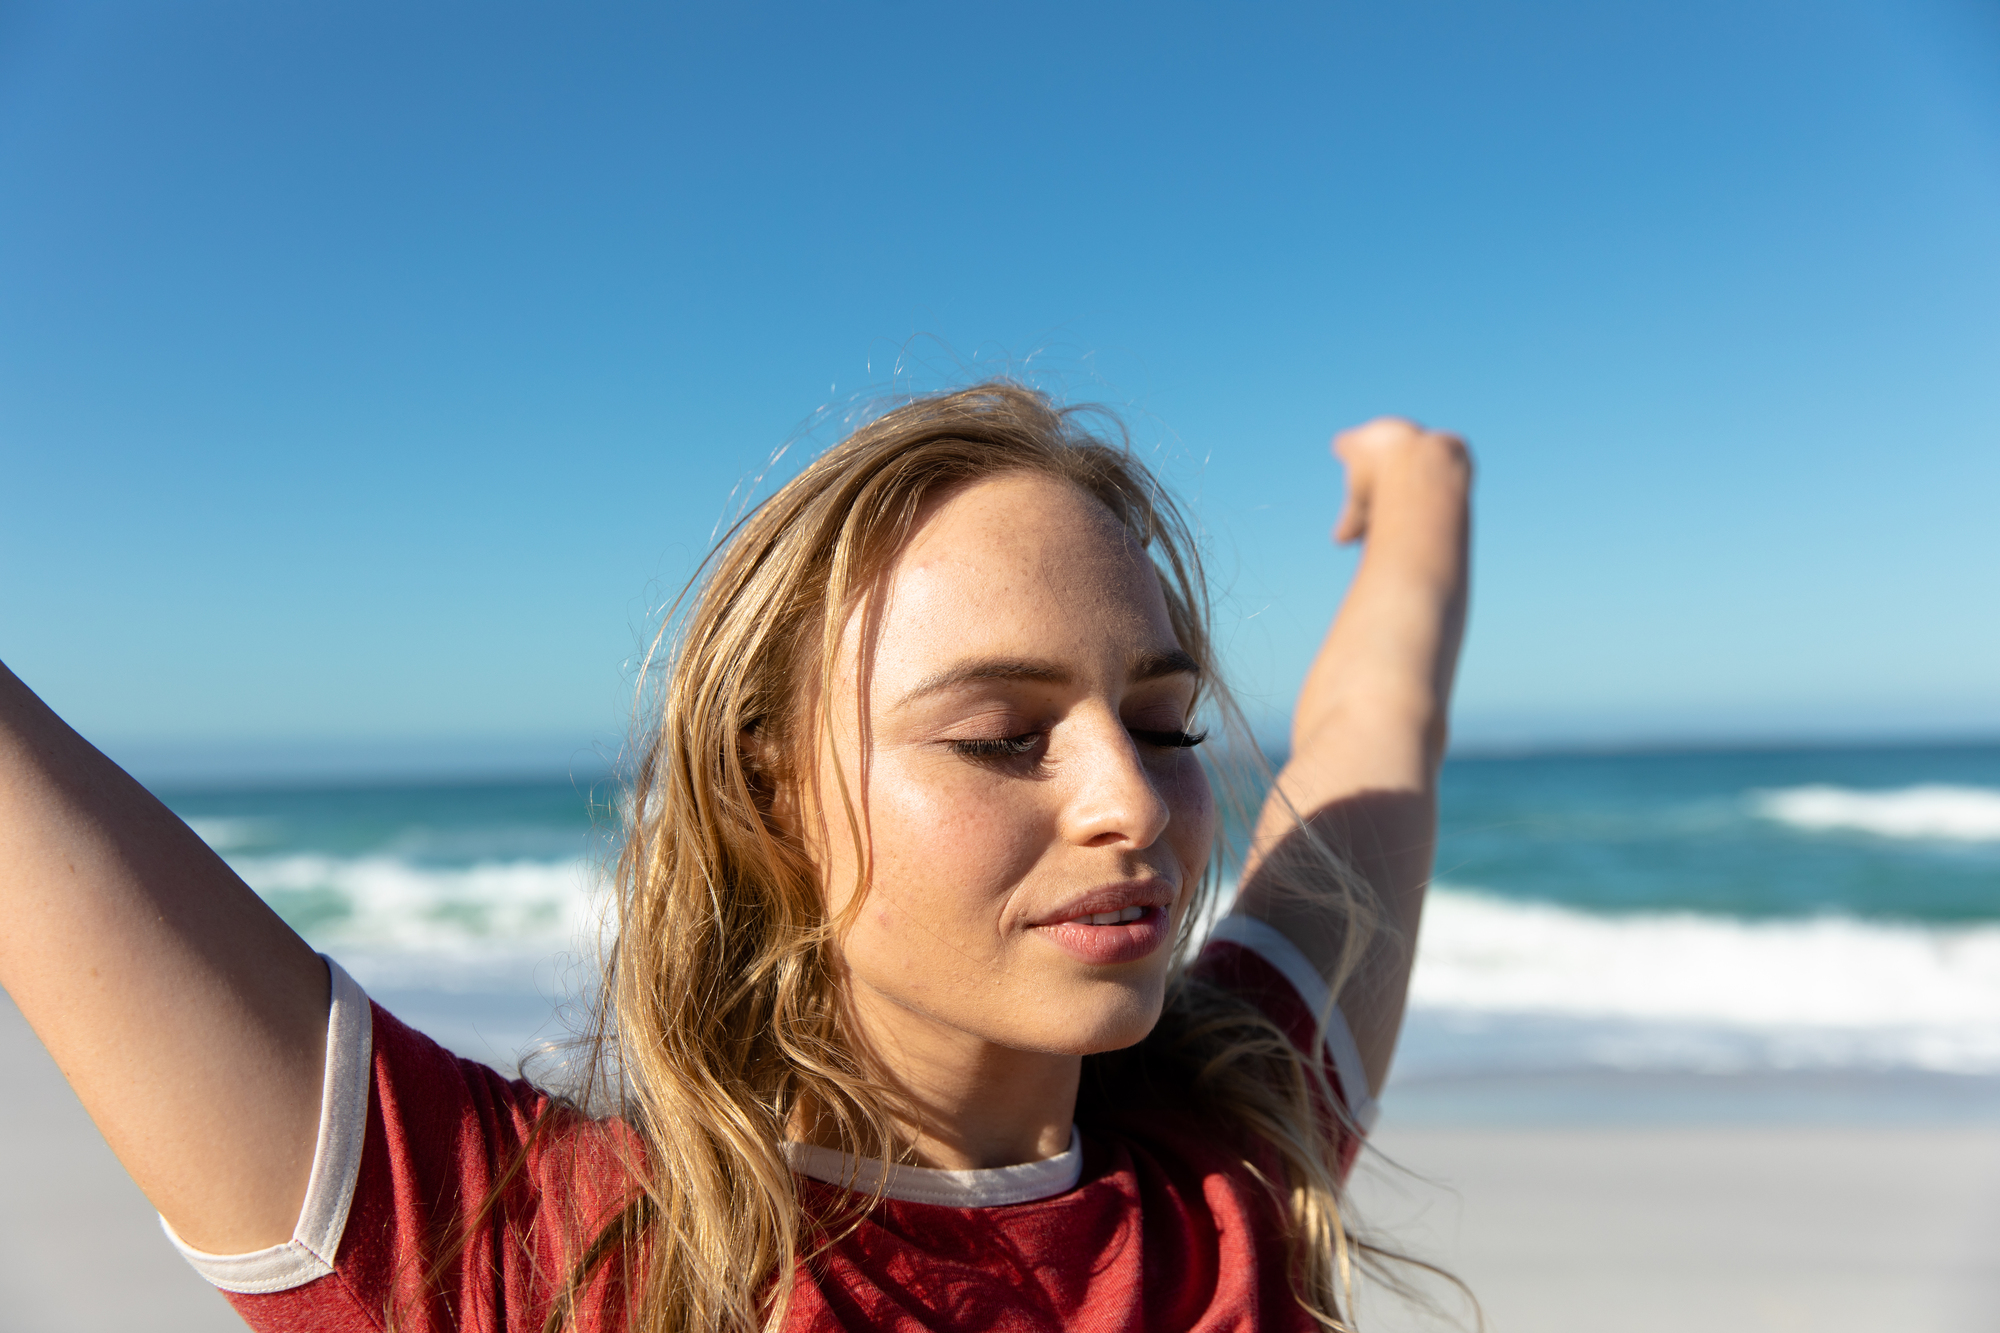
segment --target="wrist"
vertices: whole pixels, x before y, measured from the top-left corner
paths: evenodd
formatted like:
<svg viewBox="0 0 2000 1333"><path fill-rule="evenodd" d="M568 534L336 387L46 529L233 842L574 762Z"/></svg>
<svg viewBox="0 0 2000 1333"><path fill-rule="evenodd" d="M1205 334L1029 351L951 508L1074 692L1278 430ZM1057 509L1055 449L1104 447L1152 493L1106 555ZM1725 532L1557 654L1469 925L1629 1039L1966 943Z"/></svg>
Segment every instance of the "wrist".
<svg viewBox="0 0 2000 1333"><path fill-rule="evenodd" d="M1369 503L1364 558L1377 565L1390 553L1402 554L1424 565L1450 570L1462 564L1469 526L1470 469L1440 465L1426 468L1413 467L1378 477Z"/></svg>

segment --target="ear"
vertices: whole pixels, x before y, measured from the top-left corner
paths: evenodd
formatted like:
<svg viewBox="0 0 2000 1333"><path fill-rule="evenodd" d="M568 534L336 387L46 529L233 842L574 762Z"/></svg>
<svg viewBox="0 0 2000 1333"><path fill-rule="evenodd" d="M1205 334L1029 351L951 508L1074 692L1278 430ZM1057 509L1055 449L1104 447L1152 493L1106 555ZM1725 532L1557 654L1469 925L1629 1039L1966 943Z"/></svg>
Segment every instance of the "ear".
<svg viewBox="0 0 2000 1333"><path fill-rule="evenodd" d="M771 746L761 734L760 721L753 721L737 732L737 749L739 761L751 790L761 796L774 785L773 780Z"/></svg>
<svg viewBox="0 0 2000 1333"><path fill-rule="evenodd" d="M782 835L795 835L797 831L797 801L795 784L787 779L780 749L759 721L754 721L740 730L737 737L738 754L748 785L760 811L774 831Z"/></svg>

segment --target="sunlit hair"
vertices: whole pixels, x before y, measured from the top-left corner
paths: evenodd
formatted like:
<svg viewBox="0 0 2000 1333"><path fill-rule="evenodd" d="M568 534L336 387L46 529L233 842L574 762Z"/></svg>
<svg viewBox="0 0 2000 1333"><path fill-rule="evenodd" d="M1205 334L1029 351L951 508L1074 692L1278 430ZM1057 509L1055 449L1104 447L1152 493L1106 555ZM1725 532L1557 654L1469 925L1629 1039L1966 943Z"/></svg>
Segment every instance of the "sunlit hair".
<svg viewBox="0 0 2000 1333"><path fill-rule="evenodd" d="M828 919L819 871L771 812L782 792L812 797L857 844L866 876L865 831L848 792L806 793L844 622L912 534L929 499L982 478L1026 472L1064 479L1100 501L1156 566L1179 645L1200 663L1206 713L1234 739L1216 748L1244 762L1256 748L1216 678L1198 548L1180 511L1128 448L1088 431L1092 417L1015 383L995 382L911 401L861 427L746 516L717 547L647 662L655 687L638 744L615 883L615 936L602 985L595 1052L597 1085L645 1143L630 1207L579 1256L550 1327L572 1323L619 1264L631 1328L649 1333L748 1333L783 1322L795 1269L857 1221L868 1199L842 1217L807 1216L780 1147L809 1107L817 1139L840 1143L856 1156L893 1155L908 1138L893 1095L858 1042L844 996L836 945L866 886L839 919ZM1185 974L1194 932L1224 880L1220 850L1182 919L1173 979L1158 1028L1133 1051L1087 1057L1080 1119L1117 1104L1120 1088L1170 1081L1176 1094L1240 1135L1245 1159L1282 1166L1271 1186L1290 1218L1294 1279L1300 1301L1328 1328L1342 1328L1355 1246L1343 1221L1332 1106L1324 1079L1252 1005ZM1355 966L1377 922L1368 894L1331 851L1303 829L1287 862L1317 867L1297 879L1348 922L1342 973ZM1268 776L1218 784L1223 796L1268 784Z"/></svg>

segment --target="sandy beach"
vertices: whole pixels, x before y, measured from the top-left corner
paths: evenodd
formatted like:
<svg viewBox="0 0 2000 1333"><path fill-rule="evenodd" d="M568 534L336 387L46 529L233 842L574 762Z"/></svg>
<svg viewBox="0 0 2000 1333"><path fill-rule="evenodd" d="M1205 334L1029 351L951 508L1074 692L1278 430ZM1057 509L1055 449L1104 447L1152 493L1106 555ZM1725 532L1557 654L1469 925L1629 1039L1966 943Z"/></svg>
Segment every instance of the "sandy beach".
<svg viewBox="0 0 2000 1333"><path fill-rule="evenodd" d="M105 1333L147 1330L156 1333L215 1333L244 1327L221 1296L184 1264L161 1232L156 1214L114 1157L11 1000L0 993L0 1067L9 1071L8 1095L0 1101L0 1137L18 1146L0 1187L0 1329L7 1333Z"/></svg>
<svg viewBox="0 0 2000 1333"><path fill-rule="evenodd" d="M1493 1333L1647 1333L1698 1328L1710 1333L1876 1328L1905 1333L1971 1333L2000 1325L2000 1126L1992 1123L1704 1124L1466 1123L1469 1112L1428 1110L1399 1124L1393 1096L1357 1183L1355 1207L1363 1223L1404 1249L1448 1266L1478 1292ZM11 1004L0 999L0 1066L11 1070L11 1094L0 1103L0 1132L22 1147L0 1192L0 1329L7 1333L215 1333L240 1326L223 1300L181 1263L160 1233L155 1219ZM1359 1310L1366 1333L1472 1326L1462 1307L1434 1317L1374 1295Z"/></svg>
<svg viewBox="0 0 2000 1333"><path fill-rule="evenodd" d="M1386 1118L1375 1139L1380 1155L1362 1168L1354 1200L1362 1221L1406 1250L1450 1268L1480 1297L1492 1333L1681 1333L1789 1333L1793 1330L1880 1329L1908 1333L1970 1333L2000 1326L2000 1128L1989 1126L1399 1126ZM1469 1326L1460 1301L1440 1300L1457 1324L1377 1299L1359 1310L1368 1333Z"/></svg>

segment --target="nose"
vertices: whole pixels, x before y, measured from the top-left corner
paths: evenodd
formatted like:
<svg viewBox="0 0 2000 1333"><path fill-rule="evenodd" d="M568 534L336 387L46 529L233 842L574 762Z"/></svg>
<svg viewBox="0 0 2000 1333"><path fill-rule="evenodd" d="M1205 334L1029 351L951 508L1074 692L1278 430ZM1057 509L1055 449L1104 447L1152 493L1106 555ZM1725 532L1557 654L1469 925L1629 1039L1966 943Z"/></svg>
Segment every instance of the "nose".
<svg viewBox="0 0 2000 1333"><path fill-rule="evenodd" d="M1064 837L1076 845L1149 847L1161 837L1169 823L1171 810L1146 766L1136 743L1120 721L1114 718L1092 722L1076 742L1068 762L1075 779L1063 809Z"/></svg>

